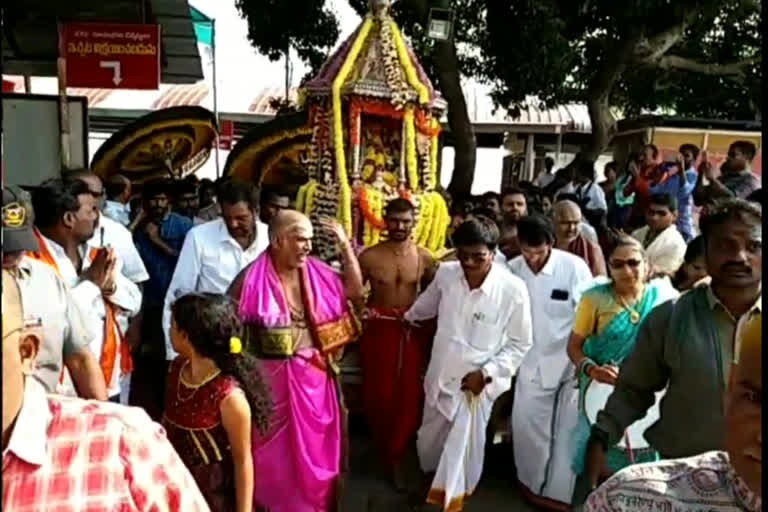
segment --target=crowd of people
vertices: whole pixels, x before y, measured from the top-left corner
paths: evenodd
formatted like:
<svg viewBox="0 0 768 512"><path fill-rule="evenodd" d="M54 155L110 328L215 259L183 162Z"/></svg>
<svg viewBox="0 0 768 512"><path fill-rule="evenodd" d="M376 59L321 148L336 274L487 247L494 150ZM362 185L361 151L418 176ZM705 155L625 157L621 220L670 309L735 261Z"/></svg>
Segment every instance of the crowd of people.
<svg viewBox="0 0 768 512"><path fill-rule="evenodd" d="M612 161L597 184L593 164L579 156L557 172L550 158L536 181L451 204L446 251L434 255L411 241L417 210L405 197L391 200L385 208L386 240L362 250L335 220L323 217L317 225L292 208L291 194L234 181L160 180L143 183L137 198L131 180L117 174L104 181L87 170L73 171L29 189L3 187L3 511L102 510L319 512L340 509L348 466L348 415L338 370L348 351L360 353L362 412L379 457L397 490L412 495L412 504L459 512L478 485L499 410L514 447L510 475L533 505L553 510L622 511L646 509L761 510L761 184L749 167L756 147L735 142L719 170L692 144L683 145L674 161L663 161L652 144L630 156L621 173ZM316 230L325 230L337 243L337 259L327 263L312 256ZM408 480L406 462L414 454L422 470L415 488Z"/></svg>

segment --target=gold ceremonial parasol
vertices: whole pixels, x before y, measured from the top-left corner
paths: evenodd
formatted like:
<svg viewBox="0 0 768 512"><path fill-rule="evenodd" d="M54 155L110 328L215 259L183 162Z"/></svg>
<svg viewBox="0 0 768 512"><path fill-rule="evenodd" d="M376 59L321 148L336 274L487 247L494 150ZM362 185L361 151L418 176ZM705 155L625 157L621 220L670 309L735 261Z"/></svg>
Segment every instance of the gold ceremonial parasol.
<svg viewBox="0 0 768 512"><path fill-rule="evenodd" d="M179 106L156 111L146 115L127 125L114 134L101 146L92 159L91 169L103 179L115 174L123 174L136 184L159 178L181 179L193 173L205 163L209 156L217 134L215 118L212 112L198 106Z"/></svg>
<svg viewBox="0 0 768 512"><path fill-rule="evenodd" d="M268 185L282 185L291 188L296 188L307 181L306 166L309 153L312 128L308 123L306 110L276 117L272 120L252 128L236 145L228 157L224 167L224 175L239 180Z"/></svg>

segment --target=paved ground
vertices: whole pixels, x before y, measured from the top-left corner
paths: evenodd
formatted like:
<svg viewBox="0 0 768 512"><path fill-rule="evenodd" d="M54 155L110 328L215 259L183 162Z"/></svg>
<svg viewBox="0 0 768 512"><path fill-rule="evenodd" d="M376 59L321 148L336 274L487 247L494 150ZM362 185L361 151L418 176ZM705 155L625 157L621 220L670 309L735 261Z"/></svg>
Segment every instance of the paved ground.
<svg viewBox="0 0 768 512"><path fill-rule="evenodd" d="M408 505L408 495L396 492L377 462L376 454L365 429L359 421L353 420L350 425L351 436L350 443L350 473L345 494L344 512L410 512L415 510L438 511L437 507L415 508ZM526 512L537 510L524 502L514 483L514 474L512 473L511 452L508 447L498 445L493 447L486 461L483 477L476 492L469 500L465 508L465 512L479 512L514 511ZM419 478L415 468L416 462L414 454L409 480L415 485Z"/></svg>

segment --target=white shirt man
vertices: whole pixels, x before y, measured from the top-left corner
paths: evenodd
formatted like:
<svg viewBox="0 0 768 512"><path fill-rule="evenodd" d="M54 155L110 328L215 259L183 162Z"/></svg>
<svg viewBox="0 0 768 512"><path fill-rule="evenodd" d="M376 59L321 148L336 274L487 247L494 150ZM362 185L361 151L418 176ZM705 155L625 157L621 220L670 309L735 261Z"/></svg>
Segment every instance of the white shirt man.
<svg viewBox="0 0 768 512"><path fill-rule="evenodd" d="M230 234L223 218L218 219L193 227L188 233L183 244L173 276L166 295L163 314L163 324L166 340L166 359L173 360L177 355L170 342L169 332L170 328L170 306L178 297L191 292L225 293L236 276L243 269L268 247L268 226L256 220L256 236L250 246L245 251Z"/></svg>
<svg viewBox="0 0 768 512"><path fill-rule="evenodd" d="M575 194L583 208L590 210L600 210L607 211L607 203L603 189L592 180L582 185L571 182L557 191L556 198L561 194Z"/></svg>
<svg viewBox="0 0 768 512"><path fill-rule="evenodd" d="M647 225L632 232L633 237L643 244L650 267L652 275L664 275L670 277L675 275L684 262L685 253L687 249L687 244L677 228L676 223L678 212L677 199L666 194L654 194L648 207L647 214Z"/></svg>
<svg viewBox="0 0 768 512"><path fill-rule="evenodd" d="M112 247L118 255L122 262L122 274L136 285L149 279L149 275L134 243L131 232L121 224L103 213L99 213L98 225L92 238L87 243L90 248Z"/></svg>
<svg viewBox="0 0 768 512"><path fill-rule="evenodd" d="M88 244L90 248L112 247L122 261L122 274L134 283L138 284L149 279L149 275L134 243L131 232L119 222L99 211L96 229ZM71 177L78 179L86 184L91 194L99 201L104 196L105 192L102 180L93 173L87 170L79 170L70 174Z"/></svg>
<svg viewBox="0 0 768 512"><path fill-rule="evenodd" d="M533 496L569 504L576 478L571 468L571 445L567 434L576 424L578 416L578 391L575 384L573 368L565 350L574 320L575 312L582 291L592 280L592 274L586 263L578 256L553 248L554 228L549 220L541 217L525 217L517 224L522 254L509 262L510 270L526 284L530 298L533 328L533 345L520 366L517 377L512 418L515 463L519 480Z"/></svg>
<svg viewBox="0 0 768 512"><path fill-rule="evenodd" d="M101 289L89 280L81 280L76 269L61 245L41 235L41 239L48 251L55 261L60 276L70 288L72 296L83 314L86 329L94 335L93 339L88 346L98 361L101 357L105 339L106 306ZM138 313L141 306L141 292L136 284L125 277L122 272L122 262L118 256L115 271L115 292L109 298L109 302L120 309L116 317L116 336L121 344L123 340L124 328L128 326L128 319ZM121 381L126 382L129 378L129 374L121 374L121 349L117 346L111 379L106 384L108 396L114 400L121 394ZM90 267L91 261L89 248L84 243L79 250L83 261L83 271ZM61 389L67 394L74 395L74 387L67 373ZM128 397L122 396L123 402Z"/></svg>
<svg viewBox="0 0 768 512"><path fill-rule="evenodd" d="M475 241L468 244L462 242L467 230L478 230L477 221L468 221L458 227L454 234L459 262L448 262L441 265L433 281L405 315L406 321L417 322L437 316L438 326L425 383L425 410L422 424L417 435L417 448L422 469L426 472L437 471L427 501L447 508L458 504L475 489L482 472L486 429L493 403L502 393L511 387L511 380L531 344L531 316L528 296L524 283L500 264L492 262L492 250L486 247L484 253L464 256L465 247L484 248ZM472 289L467 278L468 257L475 260L473 271L477 277L478 260L490 267L483 280ZM485 379L478 386L469 382ZM495 234L488 239L499 238L494 225Z"/></svg>
<svg viewBox="0 0 768 512"><path fill-rule="evenodd" d="M125 204L118 201L106 200L104 205L103 212L105 216L109 217L125 227L127 227L130 223L130 216L131 210L129 204Z"/></svg>

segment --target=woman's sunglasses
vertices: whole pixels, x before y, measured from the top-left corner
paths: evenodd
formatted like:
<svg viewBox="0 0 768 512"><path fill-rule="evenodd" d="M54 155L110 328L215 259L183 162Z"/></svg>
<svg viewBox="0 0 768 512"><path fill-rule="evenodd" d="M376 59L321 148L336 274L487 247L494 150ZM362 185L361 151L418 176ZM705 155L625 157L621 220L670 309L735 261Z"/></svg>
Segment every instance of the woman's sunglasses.
<svg viewBox="0 0 768 512"><path fill-rule="evenodd" d="M635 269L639 267L643 260L633 259L627 260L611 260L609 263L610 267L615 270L619 270L625 266L629 266L631 269Z"/></svg>

